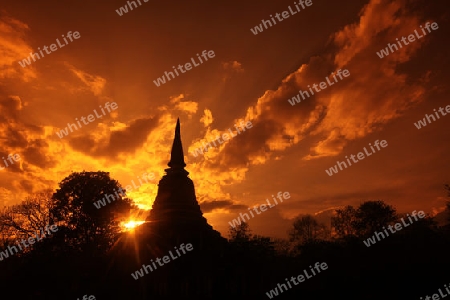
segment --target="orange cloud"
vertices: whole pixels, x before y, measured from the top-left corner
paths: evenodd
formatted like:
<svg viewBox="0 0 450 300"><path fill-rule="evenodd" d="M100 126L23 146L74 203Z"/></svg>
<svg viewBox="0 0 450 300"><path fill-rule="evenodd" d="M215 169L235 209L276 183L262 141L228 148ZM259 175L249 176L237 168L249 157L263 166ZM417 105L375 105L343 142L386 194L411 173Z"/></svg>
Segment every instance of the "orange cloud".
<svg viewBox="0 0 450 300"><path fill-rule="evenodd" d="M225 70L232 70L239 73L240 72L244 72L244 69L242 68L242 64L237 61L232 61L228 62L223 62L222 65Z"/></svg>
<svg viewBox="0 0 450 300"><path fill-rule="evenodd" d="M29 29L28 25L18 20L5 15L0 15L0 78L19 78L25 82L29 81L37 76L35 69L31 66L23 68L17 62L27 57L33 50L31 46L25 41L25 36Z"/></svg>
<svg viewBox="0 0 450 300"><path fill-rule="evenodd" d="M204 111L204 115L201 117L200 122L202 122L205 127L207 127L212 123L214 119L213 118L212 113L209 109L205 109Z"/></svg>
<svg viewBox="0 0 450 300"><path fill-rule="evenodd" d="M83 82L92 93L96 96L100 96L102 93L105 87L106 83L106 79L105 79L100 76L89 74L88 73L76 68L70 64L66 64L68 67L70 71L72 71L75 76Z"/></svg>
<svg viewBox="0 0 450 300"><path fill-rule="evenodd" d="M313 57L284 79L276 90L268 90L257 100L256 104L248 108L243 120L252 120L253 128L217 147L212 148L199 159L193 158L189 153L188 158L194 162L189 165L199 190L204 195L203 202L216 199L233 200L218 187L232 182L236 183L243 180L250 165L263 164L272 159L279 159L283 151L298 143L308 136L312 137L315 141L308 154L302 158L306 160L323 157L339 155L349 141L362 138L373 132L381 130L388 122L400 117L410 108L422 101L426 83L425 76L421 79L413 80L399 70L399 65L413 60L414 56L423 45L425 38L406 49L401 49L382 60L375 54L388 43L417 29L421 23L419 16L409 10L405 1L372 0L361 10L359 20L330 36L330 41L335 47L323 55ZM286 101L301 90L306 90L308 85L319 83L337 69L348 69L350 73L349 77L334 84L293 107ZM201 146L202 142L214 139L217 135L227 131L208 128L201 138L195 140L189 148L189 152ZM227 64L225 68L231 68L232 64Z"/></svg>

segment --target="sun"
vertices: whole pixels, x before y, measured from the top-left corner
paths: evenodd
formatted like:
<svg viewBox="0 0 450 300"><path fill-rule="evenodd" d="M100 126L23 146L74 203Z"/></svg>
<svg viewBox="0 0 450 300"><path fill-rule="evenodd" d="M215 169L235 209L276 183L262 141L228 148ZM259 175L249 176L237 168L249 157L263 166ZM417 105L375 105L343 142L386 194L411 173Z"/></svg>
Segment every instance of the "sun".
<svg viewBox="0 0 450 300"><path fill-rule="evenodd" d="M121 225L125 231L129 231L132 230L138 226L139 226L144 223L145 223L145 221L131 220L130 219L127 223L123 222Z"/></svg>

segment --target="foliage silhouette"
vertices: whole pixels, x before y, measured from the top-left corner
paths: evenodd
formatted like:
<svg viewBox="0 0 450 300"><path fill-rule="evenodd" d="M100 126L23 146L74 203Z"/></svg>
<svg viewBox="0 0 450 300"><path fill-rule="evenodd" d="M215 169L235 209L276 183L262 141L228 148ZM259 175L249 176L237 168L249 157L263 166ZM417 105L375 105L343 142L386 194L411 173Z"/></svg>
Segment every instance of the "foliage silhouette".
<svg viewBox="0 0 450 300"><path fill-rule="evenodd" d="M114 243L121 231L117 217L121 214L126 214L133 206L131 200L121 195L125 192L117 181L110 178L109 173L105 172L75 172L71 174L59 183L59 187L52 197L52 207L50 211L51 221L60 227L59 237L63 236L64 247L68 247L71 250L96 254L105 253ZM107 196L112 196L114 200L99 209L92 204Z"/></svg>
<svg viewBox="0 0 450 300"><path fill-rule="evenodd" d="M320 223L311 215L307 214L308 215L300 216L296 217L293 223L293 228L289 232L290 240L297 245L301 246L312 243L327 239L329 236L329 231L324 224Z"/></svg>
<svg viewBox="0 0 450 300"><path fill-rule="evenodd" d="M254 299L265 298L265 293L292 276L297 276L316 262L326 262L330 269L282 294L284 299L314 298L319 299L400 299L419 298L437 289L448 277L446 266L450 265L448 254L450 250L450 232L436 225L430 216L420 220L368 248L363 244L364 236L377 228L401 218L392 207L381 201L366 201L357 208L348 206L337 210L332 223L338 238L346 235L347 239L328 239L328 232L310 215L298 217L292 222L293 240L277 240L252 234L247 222L230 229L228 249L213 259L197 248L192 252L177 259L138 280L131 279L130 273L150 263L150 259L168 254L159 247L166 246L172 250L180 244L166 244L166 236L158 236L158 243L152 244L150 248L139 247L139 253L119 251L113 254L106 251L111 243L119 236L125 237L134 243L136 236L131 233L120 233L115 217L119 213L125 213L131 205L130 199L116 200L97 210L92 203L104 197L105 193L112 193L121 186L104 172L74 173L61 182L60 187L52 197L33 197L14 208L14 219L17 225L11 226L11 220L0 214L0 227L15 230L18 224L26 230L42 223L26 221L41 210L42 216L36 219L59 225L54 237L39 243L48 244L45 251L39 251L39 255L31 255L38 249L34 248L28 255L9 258L1 262L0 277L3 292L7 294L16 290L16 285L28 287L21 294L22 299L75 299L81 295L92 294L98 299L172 299L175 294L181 299L227 299L231 297ZM124 267L111 272L110 260L122 262ZM302 242L300 255L289 250ZM272 251L274 244L281 250L277 252ZM151 285L157 281L162 285ZM153 250L159 254L149 253Z"/></svg>
<svg viewBox="0 0 450 300"><path fill-rule="evenodd" d="M48 225L50 221L50 212L52 190L47 190L42 192L34 194L26 198L22 203L1 209L0 212L0 221L1 243L3 248L13 244L17 240L24 239L26 240L31 235ZM39 248L40 244L33 244L28 248L24 248L22 252L17 255L19 256L33 249Z"/></svg>
<svg viewBox="0 0 450 300"><path fill-rule="evenodd" d="M376 201L367 201L362 203L358 208L355 213L356 219L354 223L354 226L358 233L359 237L365 237L371 235L376 231L381 231L383 227L388 225L399 220L395 210L392 206L388 205L382 201L378 200Z"/></svg>
<svg viewBox="0 0 450 300"><path fill-rule="evenodd" d="M234 227L230 226L229 229L229 233L230 241L235 243L248 242L250 241L252 235L250 229L250 228L247 222L240 222L242 223Z"/></svg>
<svg viewBox="0 0 450 300"><path fill-rule="evenodd" d="M241 224L234 227L230 226L229 229L229 240L230 246L234 248L238 251L246 251L252 253L254 255L263 257L266 256L271 256L275 254L274 242L269 237L265 237L260 235L255 235L251 234L251 230L248 223L242 221Z"/></svg>
<svg viewBox="0 0 450 300"><path fill-rule="evenodd" d="M356 209L352 206L348 205L341 209L335 210L336 215L331 218L331 223L334 230L335 236L338 238L342 238L350 236L354 236L358 233L355 227L356 217Z"/></svg>
<svg viewBox="0 0 450 300"><path fill-rule="evenodd" d="M356 209L351 206L347 206L341 209L337 209L335 216L332 217L332 226L337 238L348 238L352 236L365 237L372 235L376 231L381 231L383 227L399 220L395 210L392 206L388 205L382 201L378 200L379 201L368 201L364 202Z"/></svg>

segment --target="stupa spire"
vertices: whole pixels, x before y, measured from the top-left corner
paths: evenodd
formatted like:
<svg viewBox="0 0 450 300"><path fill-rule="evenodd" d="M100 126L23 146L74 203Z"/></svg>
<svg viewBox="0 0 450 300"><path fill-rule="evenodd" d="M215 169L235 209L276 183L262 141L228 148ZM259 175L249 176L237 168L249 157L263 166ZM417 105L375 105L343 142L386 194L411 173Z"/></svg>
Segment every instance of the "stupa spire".
<svg viewBox="0 0 450 300"><path fill-rule="evenodd" d="M171 153L171 157L169 162L168 165L170 168L165 170L168 171L173 171L183 169L186 165L184 160L184 156L181 139L180 128L180 122L178 117L175 130L175 134L172 147Z"/></svg>

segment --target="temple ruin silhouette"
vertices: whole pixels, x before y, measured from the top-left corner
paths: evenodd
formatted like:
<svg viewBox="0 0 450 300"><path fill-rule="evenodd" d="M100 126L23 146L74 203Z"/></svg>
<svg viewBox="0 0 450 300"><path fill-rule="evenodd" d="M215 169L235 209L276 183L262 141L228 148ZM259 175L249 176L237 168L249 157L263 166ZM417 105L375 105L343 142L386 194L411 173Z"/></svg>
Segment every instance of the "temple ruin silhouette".
<svg viewBox="0 0 450 300"><path fill-rule="evenodd" d="M166 173L159 182L157 195L146 223L141 229L156 233L164 233L167 239L172 239L177 242L188 239L192 239L199 242L199 247L207 247L212 244L220 243L222 239L219 232L215 230L209 225L204 217L197 200L193 181L188 176L189 172L184 169L186 165L183 152L180 129L180 122L178 118L176 125L170 160L168 164L169 168L165 169Z"/></svg>
<svg viewBox="0 0 450 300"><path fill-rule="evenodd" d="M131 299L150 299L154 297L161 299L165 297L195 297L195 299L204 299L212 297L212 290L222 289L221 284L225 282L226 272L216 272L225 265L224 258L228 243L206 220L197 201L194 184L188 176L189 172L184 169L186 165L183 152L180 129L180 122L178 118L176 125L170 160L165 174L159 182L157 195L145 223L138 227L131 233L124 233L114 245L110 253L110 267L105 278L107 285L112 288L107 293L111 295L125 294ZM130 275L157 257L161 258L180 245L190 243L194 246L192 251L136 280Z"/></svg>

